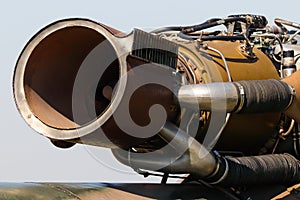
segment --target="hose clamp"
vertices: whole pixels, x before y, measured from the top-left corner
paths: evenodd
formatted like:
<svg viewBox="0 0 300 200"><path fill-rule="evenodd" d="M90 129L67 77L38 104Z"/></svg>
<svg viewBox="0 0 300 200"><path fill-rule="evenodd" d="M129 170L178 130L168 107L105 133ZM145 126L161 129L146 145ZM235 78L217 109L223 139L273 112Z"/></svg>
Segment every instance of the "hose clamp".
<svg viewBox="0 0 300 200"><path fill-rule="evenodd" d="M239 96L239 102L234 112L235 113L239 113L242 109L244 107L245 99L245 94L246 96L244 88L240 83L236 82L234 82L234 83L237 88Z"/></svg>
<svg viewBox="0 0 300 200"><path fill-rule="evenodd" d="M216 168L212 174L205 178L211 179L209 178L211 178L218 174L220 172L220 168L225 162L225 168L224 172L221 177L217 180L213 182L209 182L209 184L214 184L212 185L220 183L227 177L229 171L229 167L227 159L219 154L217 151L213 151L213 155L214 155L217 161L217 165Z"/></svg>
<svg viewBox="0 0 300 200"><path fill-rule="evenodd" d="M225 179L227 176L229 171L229 167L228 162L226 158L223 158L223 159L225 162L225 169L224 173L217 181L209 183L214 185L220 183L224 180L225 180Z"/></svg>
<svg viewBox="0 0 300 200"><path fill-rule="evenodd" d="M288 104L285 109L289 108L293 102L294 98L295 98L296 92L294 87L287 83L286 84L288 85L290 92L290 100Z"/></svg>

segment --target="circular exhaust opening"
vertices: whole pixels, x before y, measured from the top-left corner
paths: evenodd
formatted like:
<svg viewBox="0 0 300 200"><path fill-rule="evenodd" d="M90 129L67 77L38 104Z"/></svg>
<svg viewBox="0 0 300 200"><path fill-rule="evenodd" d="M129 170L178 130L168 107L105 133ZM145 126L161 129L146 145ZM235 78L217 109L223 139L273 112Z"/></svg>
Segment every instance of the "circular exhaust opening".
<svg viewBox="0 0 300 200"><path fill-rule="evenodd" d="M91 92L91 96L87 95L85 105L81 105L85 112L91 112L91 117L84 118L79 121L74 119L72 102L74 85L79 71L82 64L91 51L98 45L103 42L108 41L105 35L108 31L98 24L89 22L83 25L81 20L80 24L74 25L69 22L68 26L55 24L45 29L34 37L28 44L19 59L15 74L15 83L19 79L23 79L23 90L15 86L15 97L20 111L25 119L33 128L40 127L42 124L36 125L36 122L30 124L30 119L26 119L31 114L46 126L57 129L74 129L85 125L95 120L103 114L109 108L113 85L118 81L120 74L120 64L115 50L110 42L106 42L106 53L112 54L115 59L109 66L102 66L106 68L102 76L94 86L95 91L89 91L90 88L86 88L85 94ZM27 110L22 103L22 99L18 101L18 97L23 91L27 108ZM97 62L101 63L101 59Z"/></svg>

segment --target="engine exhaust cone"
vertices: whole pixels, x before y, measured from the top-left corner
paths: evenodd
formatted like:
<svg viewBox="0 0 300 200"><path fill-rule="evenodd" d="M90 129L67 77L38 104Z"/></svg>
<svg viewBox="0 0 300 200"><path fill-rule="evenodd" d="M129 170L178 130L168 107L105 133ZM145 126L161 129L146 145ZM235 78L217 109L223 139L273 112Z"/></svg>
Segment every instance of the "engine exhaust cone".
<svg viewBox="0 0 300 200"><path fill-rule="evenodd" d="M87 120L76 120L72 111L74 106L72 101L74 86L77 74L86 57L98 45L104 42L107 47L105 53L116 59L107 67L97 87L104 88L107 84L118 81L120 76L127 72L127 65L125 60L121 60L121 56L118 50L117 43L114 35L120 32L92 21L84 19L69 19L56 22L44 28L31 39L24 49L17 62L14 75L14 95L17 106L21 114L27 123L34 129L45 136L57 140L71 140L82 137L95 131L99 127L109 120L112 114L112 108L117 101L110 101L101 94L97 97L93 96L97 102L95 103L98 110L98 114ZM115 99L122 93L122 89L118 86L114 90ZM125 83L120 83L119 85L125 85ZM126 78L119 81L126 81Z"/></svg>
<svg viewBox="0 0 300 200"><path fill-rule="evenodd" d="M14 95L17 106L24 119L33 129L54 141L78 142L111 148L118 147L130 147L145 140L145 136L141 138L126 134L117 124L113 116L123 97L128 80L128 70L145 63L141 60L130 56L131 49L138 36L145 34L138 30L127 35L104 25L85 19L68 19L53 23L43 29L32 38L26 46L20 56L16 65L14 76ZM149 108L154 104L160 104L168 110L173 102L172 91L156 85L146 85L145 87L139 88L130 103L135 106L130 110L131 119L141 126L149 124ZM175 116L175 111L170 111L167 116ZM140 79L143 79L143 74Z"/></svg>

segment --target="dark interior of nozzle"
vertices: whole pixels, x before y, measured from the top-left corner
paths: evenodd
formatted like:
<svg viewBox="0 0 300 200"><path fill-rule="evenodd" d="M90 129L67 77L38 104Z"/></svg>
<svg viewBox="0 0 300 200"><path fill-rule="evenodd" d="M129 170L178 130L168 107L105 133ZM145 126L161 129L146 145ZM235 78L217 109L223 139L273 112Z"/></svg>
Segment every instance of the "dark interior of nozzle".
<svg viewBox="0 0 300 200"><path fill-rule="evenodd" d="M63 28L50 34L37 45L31 54L26 65L24 80L25 93L27 102L33 114L45 124L54 128L67 129L71 129L89 122L93 120L103 113L110 103L110 99L104 96L102 92L104 87L118 80L119 76L119 62L116 60L109 65L98 83L97 95L92 95L92 101L88 100L84 103L91 105L84 105L88 107L92 105L94 110L95 116L91 118L87 118L79 122L74 120L72 109L72 94L76 76L84 60L87 56L97 45L106 40L105 36L90 28L76 26ZM110 42L107 51L116 54ZM89 88L82 88L88 92ZM118 57L114 55L116 59Z"/></svg>

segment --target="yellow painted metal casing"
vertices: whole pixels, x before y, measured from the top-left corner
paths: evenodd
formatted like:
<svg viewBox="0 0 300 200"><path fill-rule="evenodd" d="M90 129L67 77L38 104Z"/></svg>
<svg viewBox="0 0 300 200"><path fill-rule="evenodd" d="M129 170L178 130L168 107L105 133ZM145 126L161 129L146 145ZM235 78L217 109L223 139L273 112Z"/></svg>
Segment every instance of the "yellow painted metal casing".
<svg viewBox="0 0 300 200"><path fill-rule="evenodd" d="M198 48L193 44L183 44L195 53L201 59L200 73L205 82L225 82L229 81L225 65L219 53L217 53L209 48L204 48L206 45L220 51L225 57L231 75L232 81L250 80L279 79L278 73L271 61L265 54L258 49L254 47L253 50L255 57L249 57L244 54L241 48L242 44L238 41L234 42L228 41L210 41L205 43ZM229 121L221 135L221 136L217 143L216 149L222 151L240 151L246 154L255 154L273 134L280 117L280 113L274 113L248 114L231 114ZM214 126L214 122L210 121L204 128L199 130L198 136L202 141L210 126Z"/></svg>

